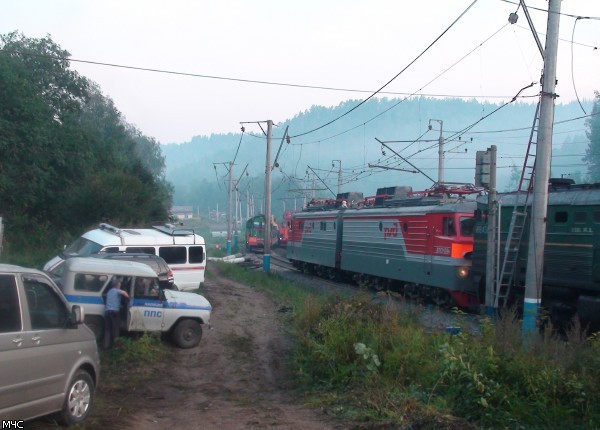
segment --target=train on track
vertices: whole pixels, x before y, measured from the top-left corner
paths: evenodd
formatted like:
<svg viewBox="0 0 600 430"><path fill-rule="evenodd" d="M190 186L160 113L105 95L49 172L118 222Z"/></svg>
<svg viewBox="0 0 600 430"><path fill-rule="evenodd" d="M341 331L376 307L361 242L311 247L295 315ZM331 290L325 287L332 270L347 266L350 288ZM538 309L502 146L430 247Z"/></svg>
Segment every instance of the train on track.
<svg viewBox="0 0 600 430"><path fill-rule="evenodd" d="M279 227L273 218L267 227L264 214L260 214L250 218L246 221L245 232L245 246L248 251L253 251L264 250L265 229L269 228L270 233L269 237L271 247L278 245L279 241Z"/></svg>
<svg viewBox="0 0 600 430"><path fill-rule="evenodd" d="M545 242L543 258L542 307L556 326L560 325L578 315L581 321L593 331L600 329L600 184L574 184L572 180L563 180L559 179L550 179ZM487 239L487 196L483 195L477 198L478 206L474 236L474 247L472 258L471 276L479 296L483 296L485 290ZM526 193L501 193L497 196L498 208L499 261L503 261L513 211L516 205L518 211L530 215L532 206L531 195L527 200ZM515 268L510 292L509 300L518 304L523 301L529 242L529 216L527 216L517 253L508 257L516 259Z"/></svg>
<svg viewBox="0 0 600 430"><path fill-rule="evenodd" d="M425 297L440 305L455 303L462 307L469 308L478 304L469 274L473 244L474 215L476 203L461 196L457 198L450 197L450 188L444 187L415 194L410 187L389 187L378 190L376 197L363 199L362 193L343 193L334 201L310 202L305 211L292 213L292 225L287 247L287 256L296 268L333 279L350 278L359 283L370 285L378 289L395 289L411 297Z"/></svg>
<svg viewBox="0 0 600 430"><path fill-rule="evenodd" d="M410 187L391 187L379 189L375 197L363 198L361 193L341 193L336 200L311 202L303 211L293 212L287 247L287 257L297 269L332 279L348 279L380 289L396 290L411 298L422 298L443 306L456 306L477 311L485 302L485 281L487 246L487 195L472 187L456 187L440 185L423 192L413 192ZM542 306L554 317L563 319L577 315L593 328L600 328L600 184L576 185L551 181L549 192L548 217L544 261ZM523 298L528 241L528 229L521 242L510 296L506 303L522 303ZM517 193L499 194L499 250L504 248ZM530 210L531 201L526 206Z"/></svg>

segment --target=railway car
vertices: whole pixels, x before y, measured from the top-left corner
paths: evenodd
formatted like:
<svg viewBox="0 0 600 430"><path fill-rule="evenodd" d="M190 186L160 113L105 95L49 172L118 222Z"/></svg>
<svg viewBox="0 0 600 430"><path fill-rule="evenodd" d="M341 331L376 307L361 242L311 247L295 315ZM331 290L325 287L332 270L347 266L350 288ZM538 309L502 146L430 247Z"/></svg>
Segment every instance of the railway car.
<svg viewBox="0 0 600 430"><path fill-rule="evenodd" d="M248 251L264 250L264 243L266 223L265 222L265 214L261 214L250 218L247 220L245 230L245 246ZM269 224L270 236L269 234L271 247L276 246L279 240L279 231L276 223L273 219Z"/></svg>
<svg viewBox="0 0 600 430"><path fill-rule="evenodd" d="M551 179L548 196L548 205L542 288L542 306L549 314L555 324L570 320L577 314L585 325L589 324L592 330L600 330L600 184L586 185ZM475 287L481 291L485 291L487 237L487 196L481 196L477 199L478 207L476 219L472 265L472 274ZM509 297L516 303L522 303L523 299L528 255L530 218L528 215L516 258L515 271ZM499 219L500 257L498 261L502 261L513 209L516 204L521 212L525 205L526 196L522 193L506 193L498 195L499 208L498 215ZM526 205L528 214L531 210L531 197Z"/></svg>
<svg viewBox="0 0 600 430"><path fill-rule="evenodd" d="M359 282L372 285L376 288L396 289L411 297L425 297L440 305L457 305L466 309L479 305L477 293L469 277L470 259L473 248L473 236L475 201L462 197L449 199L447 194L438 189L419 195L413 193L411 187L391 187L378 190L376 197L359 200L339 198L322 206L314 205L292 215L292 224L286 255L296 268L331 278L350 277Z"/></svg>

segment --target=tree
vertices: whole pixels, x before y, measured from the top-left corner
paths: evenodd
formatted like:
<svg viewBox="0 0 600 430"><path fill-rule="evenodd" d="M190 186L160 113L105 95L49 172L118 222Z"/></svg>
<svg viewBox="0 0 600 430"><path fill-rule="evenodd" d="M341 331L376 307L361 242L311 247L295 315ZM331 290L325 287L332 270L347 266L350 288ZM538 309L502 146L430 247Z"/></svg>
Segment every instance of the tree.
<svg viewBox="0 0 600 430"><path fill-rule="evenodd" d="M587 181L592 182L600 182L600 94L597 90L595 93L595 100L591 115L587 119L585 124L586 128L586 135L589 142L586 152L586 156L582 159L587 165Z"/></svg>
<svg viewBox="0 0 600 430"><path fill-rule="evenodd" d="M104 96L98 86L69 68L68 53L47 37L35 40L14 32L0 36L0 149L0 214L6 222L5 238L8 243L8 259L23 264L37 264L48 258L44 251L51 252L91 225L103 221L136 225L167 219L173 188L165 181L165 164L158 143L126 123L110 98ZM32 249L37 250L40 255L33 255Z"/></svg>

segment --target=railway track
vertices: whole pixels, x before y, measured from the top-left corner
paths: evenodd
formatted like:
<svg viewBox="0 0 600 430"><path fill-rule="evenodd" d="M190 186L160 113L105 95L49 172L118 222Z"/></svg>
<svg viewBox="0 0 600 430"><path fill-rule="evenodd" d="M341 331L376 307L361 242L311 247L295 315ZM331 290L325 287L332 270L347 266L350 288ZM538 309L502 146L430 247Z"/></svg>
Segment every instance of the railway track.
<svg viewBox="0 0 600 430"><path fill-rule="evenodd" d="M396 307L404 312L408 312L419 315L419 321L426 330L435 331L444 330L454 334L463 330L472 334L480 333L480 325L476 314L468 314L426 303L414 302L393 291L378 291L370 290L373 302L380 303L393 303ZM288 261L285 255L285 249L272 249L270 264L272 271L300 285L306 285L319 292L337 292L345 296L367 291L365 287L345 282L325 279L313 274L300 272ZM247 267L257 270L263 270L263 253L245 253Z"/></svg>

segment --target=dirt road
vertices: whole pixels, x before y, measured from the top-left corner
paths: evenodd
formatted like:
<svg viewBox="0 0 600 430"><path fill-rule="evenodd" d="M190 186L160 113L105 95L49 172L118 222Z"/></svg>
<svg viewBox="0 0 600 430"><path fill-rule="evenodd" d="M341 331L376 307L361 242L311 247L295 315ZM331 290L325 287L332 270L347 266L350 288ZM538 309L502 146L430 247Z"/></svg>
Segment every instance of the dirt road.
<svg viewBox="0 0 600 430"><path fill-rule="evenodd" d="M206 330L199 346L190 350L177 350L176 359L161 378L144 387L134 396L146 399L145 407L126 420L128 426L118 427L134 430L183 430L200 429L205 430L268 429L348 429L349 425L335 421L321 410L304 407L290 392L291 379L285 362L290 350L289 338L283 323L286 317L275 304L254 288L239 284L221 277L213 270L214 277L205 283L205 293L213 305L212 330Z"/></svg>

